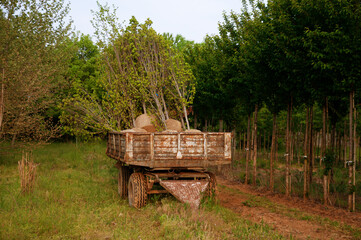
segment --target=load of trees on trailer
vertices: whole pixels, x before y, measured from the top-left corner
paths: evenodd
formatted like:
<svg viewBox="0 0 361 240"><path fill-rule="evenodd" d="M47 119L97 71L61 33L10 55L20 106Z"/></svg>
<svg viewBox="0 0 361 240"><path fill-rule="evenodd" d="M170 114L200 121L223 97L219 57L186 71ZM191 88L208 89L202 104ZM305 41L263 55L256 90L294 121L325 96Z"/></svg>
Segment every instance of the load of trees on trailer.
<svg viewBox="0 0 361 240"><path fill-rule="evenodd" d="M89 36L72 32L71 24L68 20L69 6L62 1L42 1L1 1L0 6L0 56L1 60L0 113L0 136L15 145L27 142L45 142L53 138L73 135L79 138L104 137L109 130L122 130L134 127L136 117L144 113L155 116L159 126L165 128L167 119L175 119L181 122L184 129L196 128L205 131L234 131L234 152L233 167L241 166L237 176L243 183L263 186L286 195L296 195L346 207L350 210L356 210L361 187L360 176L360 139L358 109L360 104L361 74L361 14L359 1L333 0L292 1L286 0L270 0L266 3L250 1L238 12L225 13L217 35L205 37L203 42L196 43L168 33L160 34L153 29L151 19L140 24L134 16L125 27L119 23L114 9L99 4L99 10L93 12L96 41Z"/></svg>

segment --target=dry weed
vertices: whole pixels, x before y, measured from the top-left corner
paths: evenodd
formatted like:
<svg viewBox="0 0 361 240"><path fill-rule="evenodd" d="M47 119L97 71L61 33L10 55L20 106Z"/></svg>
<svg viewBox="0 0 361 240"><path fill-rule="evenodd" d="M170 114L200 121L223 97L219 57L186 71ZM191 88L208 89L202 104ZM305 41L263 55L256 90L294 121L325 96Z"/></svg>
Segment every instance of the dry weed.
<svg viewBox="0 0 361 240"><path fill-rule="evenodd" d="M27 152L22 154L22 158L21 161L18 161L18 167L21 185L21 192L25 194L25 193L29 193L32 192L35 184L36 176L36 172L38 164L34 163L30 158L30 154Z"/></svg>

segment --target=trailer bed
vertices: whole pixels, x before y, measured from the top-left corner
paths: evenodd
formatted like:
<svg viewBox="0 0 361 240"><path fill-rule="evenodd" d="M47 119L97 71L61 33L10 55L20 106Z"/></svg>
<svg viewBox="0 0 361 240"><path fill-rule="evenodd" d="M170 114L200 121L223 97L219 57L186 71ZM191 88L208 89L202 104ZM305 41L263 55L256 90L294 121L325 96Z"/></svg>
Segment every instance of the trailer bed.
<svg viewBox="0 0 361 240"><path fill-rule="evenodd" d="M106 154L110 157L128 165L140 166L158 170L163 169L181 168L186 169L200 169L214 165L229 164L231 161L231 133L223 132L158 132L154 133L132 132L111 132L108 134L107 149Z"/></svg>

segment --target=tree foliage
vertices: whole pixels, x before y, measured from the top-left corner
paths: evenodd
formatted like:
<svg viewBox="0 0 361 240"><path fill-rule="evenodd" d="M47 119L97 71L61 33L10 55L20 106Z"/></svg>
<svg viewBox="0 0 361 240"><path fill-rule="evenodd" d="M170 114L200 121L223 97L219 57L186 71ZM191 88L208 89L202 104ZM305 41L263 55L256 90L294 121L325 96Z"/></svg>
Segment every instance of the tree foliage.
<svg viewBox="0 0 361 240"><path fill-rule="evenodd" d="M61 1L50 0L46 1L4 1L0 1L0 48L1 70L1 93L2 105L0 109L1 121L0 125L1 133L6 136L11 136L14 141L16 137L22 140L30 140L45 141L58 133L59 128L53 125L51 118L61 95L57 93L61 92L66 83L65 74L72 49L68 42L71 24L65 20L70 8Z"/></svg>
<svg viewBox="0 0 361 240"><path fill-rule="evenodd" d="M80 84L75 87L77 92L64 101L64 122L68 124L68 131L75 134L88 135L103 133L110 130L119 130L134 127L136 117L143 112L155 115L158 120L158 127L164 129L166 120L170 118L185 119L188 129L187 106L192 102L195 89L192 72L179 51L171 46L171 43L151 27L152 22L148 20L141 25L134 17L130 19L129 25L123 28L102 28L98 26L117 26L115 14L106 6L100 6L100 11L95 14L96 18L93 22L100 36L110 36L106 39L99 39L98 43L101 50L100 74L96 79L97 85L101 90L102 94L91 93Z"/></svg>

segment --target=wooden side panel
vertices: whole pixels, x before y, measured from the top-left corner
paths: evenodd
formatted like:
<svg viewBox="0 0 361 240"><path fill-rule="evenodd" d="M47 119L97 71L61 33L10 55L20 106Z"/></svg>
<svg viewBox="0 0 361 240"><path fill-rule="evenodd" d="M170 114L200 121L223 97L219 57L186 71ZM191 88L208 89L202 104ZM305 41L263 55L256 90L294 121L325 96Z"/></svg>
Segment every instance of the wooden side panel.
<svg viewBox="0 0 361 240"><path fill-rule="evenodd" d="M159 160L170 159L176 159L178 148L178 134L154 134L154 159L155 161Z"/></svg>
<svg viewBox="0 0 361 240"><path fill-rule="evenodd" d="M223 134L216 134L208 133L207 138L207 157L209 161L223 160L224 156L224 143L225 143Z"/></svg>
<svg viewBox="0 0 361 240"><path fill-rule="evenodd" d="M143 134L135 135L134 133L133 138L133 155L134 161L150 161L151 157L150 145L150 138L151 134Z"/></svg>
<svg viewBox="0 0 361 240"><path fill-rule="evenodd" d="M133 132L123 133L113 132L108 134L107 149L107 155L111 157L127 164L147 167L161 169L177 168L181 167L188 168L201 168L212 165L225 164L230 163L231 155L231 134L229 133L142 133L131 133Z"/></svg>
<svg viewBox="0 0 361 240"><path fill-rule="evenodd" d="M231 155L232 145L232 134L230 133L224 133L224 140L225 138L224 147L224 158L227 160L231 161L231 157L232 153Z"/></svg>
<svg viewBox="0 0 361 240"><path fill-rule="evenodd" d="M180 151L182 155L182 159L187 160L203 160L205 159L204 154L204 135L202 134L180 134Z"/></svg>
<svg viewBox="0 0 361 240"><path fill-rule="evenodd" d="M107 155L111 157L119 160L124 158L125 152L125 147L126 143L125 139L125 135L118 133L110 133L108 134L107 149Z"/></svg>
<svg viewBox="0 0 361 240"><path fill-rule="evenodd" d="M125 137L126 139L125 135L121 134L119 134L120 138L120 158L124 158L125 152L125 148L126 142Z"/></svg>

